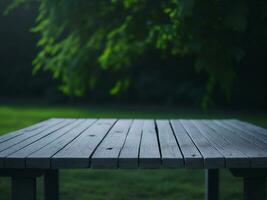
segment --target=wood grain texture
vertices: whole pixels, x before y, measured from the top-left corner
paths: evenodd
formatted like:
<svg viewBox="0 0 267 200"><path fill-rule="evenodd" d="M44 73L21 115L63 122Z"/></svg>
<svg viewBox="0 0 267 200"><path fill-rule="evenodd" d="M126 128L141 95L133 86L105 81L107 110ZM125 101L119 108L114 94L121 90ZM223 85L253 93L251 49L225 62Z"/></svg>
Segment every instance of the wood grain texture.
<svg viewBox="0 0 267 200"><path fill-rule="evenodd" d="M32 136L27 139L17 143L11 146L3 151L0 152L0 161L1 165L6 165L7 168L10 165L8 164L7 163L7 157L21 150L22 151L23 151L36 142L58 130L62 128L71 122L68 120L64 120L62 123L56 124L39 133ZM22 159L20 159L16 161L15 159L11 159L10 162L17 162L17 161L21 163L20 165L14 165L15 168L20 166L20 167L24 168L25 163L24 160L25 156L23 156ZM38 146L35 149L40 147ZM10 164L13 166L11 163Z"/></svg>
<svg viewBox="0 0 267 200"><path fill-rule="evenodd" d="M56 121L54 119L51 119L44 121L33 125L10 133L0 136L0 143L2 143L13 138L21 135L29 131L32 131L41 127L47 124L52 121Z"/></svg>
<svg viewBox="0 0 267 200"><path fill-rule="evenodd" d="M169 120L157 120L156 122L157 126L159 141L161 152L162 159L162 163L163 167L172 168L182 168L184 165L183 156L181 152L173 132L171 127L170 124Z"/></svg>
<svg viewBox="0 0 267 200"><path fill-rule="evenodd" d="M83 132L80 136L71 142L52 157L51 164L52 168L85 168L90 166L90 158L92 154L96 148L106 135L108 132L112 127L116 121L115 119L100 119L90 127Z"/></svg>
<svg viewBox="0 0 267 200"><path fill-rule="evenodd" d="M51 157L75 139L94 123L97 120L93 119L89 119L85 120L81 120L81 122L67 131L63 134L52 141L49 142L49 143L38 150L34 152L27 156L26 161L26 167L31 168L50 168Z"/></svg>
<svg viewBox="0 0 267 200"><path fill-rule="evenodd" d="M139 166L142 168L159 168L161 165L161 155L158 142L158 137L156 131L155 123L154 120L144 120L144 123L142 136L140 145L139 162Z"/></svg>
<svg viewBox="0 0 267 200"><path fill-rule="evenodd" d="M238 128L230 124L226 121L218 120L214 121L221 126L222 126L230 131L232 131L236 133L238 135L244 139L249 141L256 145L257 146L264 149L265 148L267 148L267 143L265 141L264 137L258 134L254 134L253 132L247 131L243 129Z"/></svg>
<svg viewBox="0 0 267 200"><path fill-rule="evenodd" d="M31 131L23 131L21 135L20 133L18 136L11 138L10 139L5 141L1 143L0 148L0 152L11 147L15 145L31 138L35 136L41 135L49 129L54 129L55 126L60 126L60 122L63 122L61 121L51 121L47 123L46 126L42 126L38 128Z"/></svg>
<svg viewBox="0 0 267 200"><path fill-rule="evenodd" d="M144 122L143 120L134 120L132 125L126 138L125 143L123 147L119 156L119 167L122 168L138 168L138 160L140 144L142 135L142 131Z"/></svg>
<svg viewBox="0 0 267 200"><path fill-rule="evenodd" d="M70 120L64 120L63 122L52 126L47 128L47 129L38 134L32 136L27 139L17 143L1 152L0 153L0 163L1 163L6 166L4 167L9 167L20 168L18 167L24 168L25 166L25 156L27 156L29 152L28 148L35 144L35 142L40 141L38 140L43 141L42 139L47 136L51 135L51 134L67 125L67 124L71 122ZM18 152L27 152L17 159L11 154L15 154ZM33 150L33 151L41 147L38 144ZM8 159L9 155L12 159Z"/></svg>
<svg viewBox="0 0 267 200"><path fill-rule="evenodd" d="M190 120L181 120L181 123L184 127L198 149L202 155L204 159L204 167L207 168L224 168L225 166L225 160L223 156L207 139L201 135L200 131L198 130Z"/></svg>
<svg viewBox="0 0 267 200"><path fill-rule="evenodd" d="M198 149L195 145L193 141L191 139L182 125L179 120L172 120L170 121L176 138L182 152L184 159L186 169L187 168L203 168L204 164L204 160Z"/></svg>
<svg viewBox="0 0 267 200"><path fill-rule="evenodd" d="M111 130L110 130L108 134L100 144L92 156L91 161L91 166L94 168L117 168L118 166L118 160L120 152L124 144L127 135L129 130L132 123L132 120L118 120Z"/></svg>
<svg viewBox="0 0 267 200"><path fill-rule="evenodd" d="M169 120L131 119L63 119L57 118L44 121L0 137L0 168L12 169L14 170L24 168L34 169L89 168L104 168L108 169L121 168L129 169L140 168L186 168L213 169L228 168L232 169L236 168L240 169L259 168L267 168L267 130L249 123L233 119L227 120L181 120L173 119Z"/></svg>
<svg viewBox="0 0 267 200"><path fill-rule="evenodd" d="M230 128L238 130L242 132L246 135L249 135L250 138L253 137L257 140L261 141L260 142L260 143L264 142L265 144L262 144L265 146L266 145L267 141L267 132L260 130L262 129L254 128L252 125L251 127L243 124L241 123L237 123L231 120L221 120L220 122L224 123Z"/></svg>
<svg viewBox="0 0 267 200"><path fill-rule="evenodd" d="M199 129L204 138L205 136L209 142L224 156L227 168L247 168L251 165L250 164L248 157L243 153L240 150L236 149L232 143L224 138L223 137L223 136L209 127L208 127L200 120L192 120L193 124Z"/></svg>
<svg viewBox="0 0 267 200"><path fill-rule="evenodd" d="M256 145L249 141L239 136L235 131L231 131L222 126L218 125L219 124L214 121L204 120L204 123L206 123L206 125L210 127L214 130L219 134L223 136L226 140L230 141L233 145L233 147L237 149L249 157L250 163L250 167L254 168L258 168L267 167L267 163L266 161L267 155L267 151L256 146Z"/></svg>
<svg viewBox="0 0 267 200"><path fill-rule="evenodd" d="M265 137L267 134L267 129L264 128L250 123L241 121L239 120L227 120L229 121L233 121L233 122L242 126L248 129L248 130L255 131L255 133L264 135Z"/></svg>

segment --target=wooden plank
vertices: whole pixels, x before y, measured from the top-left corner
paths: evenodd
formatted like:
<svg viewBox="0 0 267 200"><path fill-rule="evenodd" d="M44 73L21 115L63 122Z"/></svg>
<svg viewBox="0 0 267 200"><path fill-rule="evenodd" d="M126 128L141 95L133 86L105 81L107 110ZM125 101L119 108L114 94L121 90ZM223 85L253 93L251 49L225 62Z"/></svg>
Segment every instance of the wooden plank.
<svg viewBox="0 0 267 200"><path fill-rule="evenodd" d="M193 123L199 130L202 135L207 138L207 140L224 156L226 163L226 167L231 168L242 168L240 167L246 168L250 167L250 163L247 155L243 154L240 150L236 149L234 145L219 134L209 127L208 127L200 120L191 120Z"/></svg>
<svg viewBox="0 0 267 200"><path fill-rule="evenodd" d="M68 120L65 120L60 124L54 126L48 129L40 134L11 147L0 153L0 161L4 162L5 167L8 168L25 168L25 157L31 153L37 150L45 145L44 141L46 141L50 138L54 139L65 132L69 127L71 128L76 122L76 120L72 120L66 119Z"/></svg>
<svg viewBox="0 0 267 200"><path fill-rule="evenodd" d="M45 137L54 137L54 132L56 132L56 133L62 129L64 130L65 127L71 124L74 120L67 119L58 124L55 124L39 134L29 138L8 148L1 152L0 153L0 159L1 157L3 158L7 156L20 150L23 151L28 151L25 149L28 149L33 146L37 147L36 148L32 150L35 150L41 147L40 144L34 144L37 142L41 139Z"/></svg>
<svg viewBox="0 0 267 200"><path fill-rule="evenodd" d="M183 125L186 130L188 134L191 138L202 155L204 159L204 168L224 168L225 166L225 160L223 156L207 139L201 135L200 131L193 125L193 123L188 120L180 120L182 125Z"/></svg>
<svg viewBox="0 0 267 200"><path fill-rule="evenodd" d="M158 133L160 147L162 159L162 163L163 167L172 168L180 168L184 166L184 162L182 154L178 145L175 137L171 128L169 120L156 120L156 122Z"/></svg>
<svg viewBox="0 0 267 200"><path fill-rule="evenodd" d="M55 119L50 119L45 121L44 121L33 125L16 131L8 133L4 135L0 136L0 143L4 142L20 135L24 134L26 132L30 131L34 131L35 129L39 129L41 127L54 120Z"/></svg>
<svg viewBox="0 0 267 200"><path fill-rule="evenodd" d="M0 168L3 168L4 166L4 161L5 161L7 156L33 143L43 137L52 133L52 132L57 130L66 125L66 123L62 121L60 121L60 123L55 122L55 124L50 124L48 127L44 126L41 131L39 129L38 134L33 134L33 136L31 136L25 139L23 138L20 143L17 139L22 137L17 137L9 140L2 144L1 147L2 147L2 151L0 153ZM3 144L4 144L6 145L4 146Z"/></svg>
<svg viewBox="0 0 267 200"><path fill-rule="evenodd" d="M233 131L231 131L219 125L213 121L212 120L206 121L208 120L203 120L204 123L226 139L232 143L234 147L249 157L250 163L250 167L258 168L267 167L267 151L258 147L254 144L248 141L241 137Z"/></svg>
<svg viewBox="0 0 267 200"><path fill-rule="evenodd" d="M54 155L79 136L95 122L96 122L96 119L86 119L88 120L84 120L76 126L72 128L71 129L61 136L52 141L48 144L31 154L27 156L26 161L26 167L29 168L50 168L51 158Z"/></svg>
<svg viewBox="0 0 267 200"><path fill-rule="evenodd" d="M55 125L60 126L60 124L64 121L60 120L52 120L54 121L49 121L46 125L32 131L28 131L16 137L10 139L2 143L1 142L0 148L0 152L1 152L19 143L23 142L32 138L33 137L38 137L38 135L42 134L48 130L53 129Z"/></svg>
<svg viewBox="0 0 267 200"><path fill-rule="evenodd" d="M187 168L203 168L204 164L204 160L202 156L197 148L189 136L184 128L181 124L179 120L171 120L171 125L173 129L175 136L182 152L184 159L186 169Z"/></svg>
<svg viewBox="0 0 267 200"><path fill-rule="evenodd" d="M142 130L144 122L143 120L134 120L132 124L126 139L123 147L119 156L119 167L122 168L138 168L138 159L140 144L142 134Z"/></svg>
<svg viewBox="0 0 267 200"><path fill-rule="evenodd" d="M257 126L244 122L242 122L238 120L224 120L222 121L241 130L245 132L250 134L255 135L260 138L265 142L267 142L267 130Z"/></svg>
<svg viewBox="0 0 267 200"><path fill-rule="evenodd" d="M247 131L247 130L242 128L237 125L233 124L227 120L218 120L220 121L215 121L226 128L235 132L241 136L239 137L242 137L249 141L254 143L256 145L262 148L267 148L267 134L266 137L265 137L260 134L254 133L256 132Z"/></svg>
<svg viewBox="0 0 267 200"><path fill-rule="evenodd" d="M104 139L97 148L93 155L91 159L91 166L94 168L117 168L118 166L118 159L119 155L124 143L132 122L132 120L118 120L116 123Z"/></svg>
<svg viewBox="0 0 267 200"><path fill-rule="evenodd" d="M144 120L144 123L142 136L140 146L139 162L139 166L142 168L160 168L161 164L161 157L156 130L155 124L154 120Z"/></svg>
<svg viewBox="0 0 267 200"><path fill-rule="evenodd" d="M91 155L99 144L103 139L108 132L112 127L116 121L115 119L100 119L90 127L86 130L77 138L71 142L52 157L51 162L51 167L54 168L80 168L89 167L90 163L89 163Z"/></svg>
<svg viewBox="0 0 267 200"><path fill-rule="evenodd" d="M267 129L264 128L253 124L251 123L246 122L238 120L230 120L245 127L250 130L252 130L256 132L257 133L261 134L265 136L267 135Z"/></svg>

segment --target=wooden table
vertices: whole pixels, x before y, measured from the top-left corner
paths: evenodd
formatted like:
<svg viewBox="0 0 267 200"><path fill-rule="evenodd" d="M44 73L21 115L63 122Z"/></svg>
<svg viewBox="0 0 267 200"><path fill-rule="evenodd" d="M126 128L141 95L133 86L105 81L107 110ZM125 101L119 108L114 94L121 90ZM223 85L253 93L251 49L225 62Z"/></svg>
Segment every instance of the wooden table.
<svg viewBox="0 0 267 200"><path fill-rule="evenodd" d="M166 168L186 168L205 169L206 177L206 200L218 200L219 180L219 169L228 168L235 176L244 178L244 199L249 200L265 200L265 179L267 164L267 130L257 126L237 120L170 120L90 119L62 119L58 118L48 120L20 130L10 133L0 137L0 175L12 177L12 200L34 200L36 195L36 177L44 174L45 200L58 200L58 169L72 168L103 168L107 169Z"/></svg>

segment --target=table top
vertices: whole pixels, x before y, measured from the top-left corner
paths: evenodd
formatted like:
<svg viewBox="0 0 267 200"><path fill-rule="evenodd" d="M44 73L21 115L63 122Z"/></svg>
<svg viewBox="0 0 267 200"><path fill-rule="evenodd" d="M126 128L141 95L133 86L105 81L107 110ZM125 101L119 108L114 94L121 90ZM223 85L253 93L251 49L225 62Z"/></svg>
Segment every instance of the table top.
<svg viewBox="0 0 267 200"><path fill-rule="evenodd" d="M42 169L55 168L113 168L263 168L267 167L267 130L252 124L233 119L221 120L181 120L173 119L169 120L113 119L69 119L53 118L14 132L4 135L0 137L0 168L38 168Z"/></svg>

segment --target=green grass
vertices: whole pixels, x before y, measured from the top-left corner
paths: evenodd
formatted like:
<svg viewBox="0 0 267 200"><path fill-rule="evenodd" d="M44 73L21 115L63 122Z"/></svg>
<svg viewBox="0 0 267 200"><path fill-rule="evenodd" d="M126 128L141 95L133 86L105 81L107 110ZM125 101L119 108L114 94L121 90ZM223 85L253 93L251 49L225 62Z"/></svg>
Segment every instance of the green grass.
<svg viewBox="0 0 267 200"><path fill-rule="evenodd" d="M61 170L61 178L60 194L62 200L92 200L105 199L110 200L137 199L170 200L174 199L187 200L204 199L204 177L203 170L94 170L87 169L83 170ZM45 106L28 106L0 105L0 135L52 117L90 117L135 118L236 118L252 122L267 127L267 119L266 115L262 113L236 112L205 112L173 108L145 107L110 107L106 106L102 107L67 107ZM242 199L242 180L234 177L226 170L222 170L220 190L221 192L221 199ZM5 200L9 199L10 191L10 183L8 178L0 178L0 199ZM38 192L39 200L42 193L42 181L38 180Z"/></svg>

